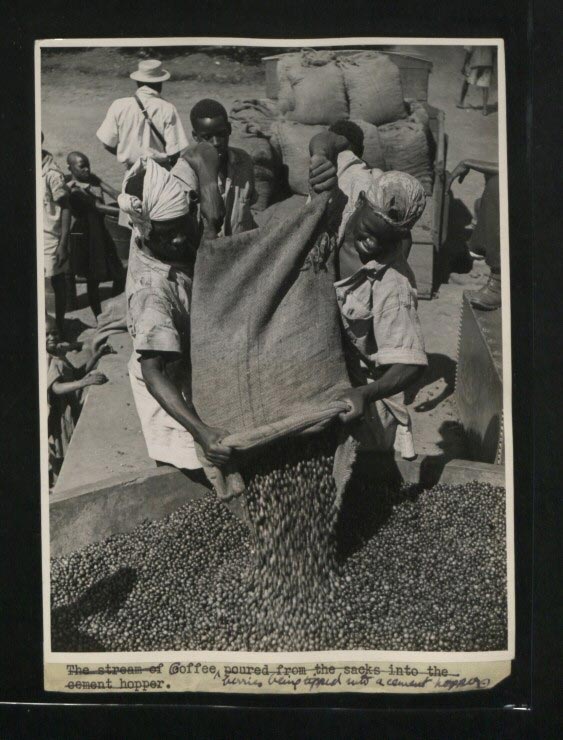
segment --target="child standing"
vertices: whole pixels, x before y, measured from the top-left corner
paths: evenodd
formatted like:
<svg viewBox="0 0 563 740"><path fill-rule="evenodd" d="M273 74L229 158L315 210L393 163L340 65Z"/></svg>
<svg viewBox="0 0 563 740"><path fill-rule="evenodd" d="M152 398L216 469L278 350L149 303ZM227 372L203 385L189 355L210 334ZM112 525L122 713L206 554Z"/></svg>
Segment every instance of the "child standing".
<svg viewBox="0 0 563 740"><path fill-rule="evenodd" d="M64 318L66 310L67 298L65 276L68 264L68 245L70 230L69 190L66 186L63 172L48 151L42 149L43 214L44 276L49 281L55 297L55 310L56 322L59 334L62 338L64 330ZM41 138L43 144L44 138L43 132Z"/></svg>
<svg viewBox="0 0 563 740"><path fill-rule="evenodd" d="M459 108L465 108L465 99L470 85L479 87L482 91L483 105L482 112L485 117L488 113L488 107L489 89L491 85L494 66L495 54L495 47L483 46L465 46L465 57L462 72L465 78L462 84L459 101L456 106Z"/></svg>
<svg viewBox="0 0 563 740"><path fill-rule="evenodd" d="M101 312L101 306L98 283L113 280L112 296L118 295L123 292L125 284L125 272L103 219L106 214L118 216L119 210L117 206L106 205L104 194L117 201L118 192L91 172L89 159L83 153L75 151L68 155L67 162L71 178L68 182L73 219L73 231L77 236L77 248L73 250L73 269L75 274L86 278L89 304L96 318Z"/></svg>

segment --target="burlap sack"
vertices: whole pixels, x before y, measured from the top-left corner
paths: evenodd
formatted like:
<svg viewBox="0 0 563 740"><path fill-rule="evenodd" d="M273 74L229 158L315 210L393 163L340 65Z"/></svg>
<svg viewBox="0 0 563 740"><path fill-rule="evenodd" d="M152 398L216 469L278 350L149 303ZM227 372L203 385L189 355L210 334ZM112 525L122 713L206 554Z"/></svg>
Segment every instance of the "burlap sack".
<svg viewBox="0 0 563 740"><path fill-rule="evenodd" d="M268 207L274 198L276 187L280 172L281 162L272 148L267 137L245 134L238 126L234 125L229 144L233 146L244 150L251 156L254 166L255 188L257 195L257 200L253 206L253 210L261 211Z"/></svg>
<svg viewBox="0 0 563 740"><path fill-rule="evenodd" d="M363 158L369 167L380 169L384 171L388 169L385 158L383 146L378 128L374 125L362 120L353 120L362 130L364 134L364 147Z"/></svg>
<svg viewBox="0 0 563 740"><path fill-rule="evenodd" d="M326 126L316 125L307 125L289 121L277 121L272 128L272 146L280 152L283 165L286 170L288 184L292 193L302 195L308 195L309 191L308 181L310 160L309 143L312 137L318 133L326 130Z"/></svg>
<svg viewBox="0 0 563 740"><path fill-rule="evenodd" d="M325 124L329 125L341 119L348 119L349 113L343 76L339 65L333 62L329 62L320 66L293 66L287 70L287 76L292 86L294 101L294 108L287 114L286 118L305 124Z"/></svg>
<svg viewBox="0 0 563 740"><path fill-rule="evenodd" d="M433 180L433 168L428 138L427 128L423 124L413 121L403 120L378 127L383 147L384 154L388 170L397 170L405 172L417 178L423 186L427 195L432 194Z"/></svg>
<svg viewBox="0 0 563 740"><path fill-rule="evenodd" d="M407 114L405 108L400 73L399 69L386 55L357 55L341 60L341 67L345 83L346 92L349 100L350 118L363 120L375 125L379 125L405 118Z"/></svg>
<svg viewBox="0 0 563 740"><path fill-rule="evenodd" d="M201 418L208 424L230 430L223 442L237 449L251 449L277 438L305 430L335 416L347 407L336 398L349 386L340 333L338 308L334 292L334 256L335 236L324 229L325 209L329 194L323 194L298 210L283 203L273 206L266 224L253 231L201 244L196 261L191 312L191 353L193 402Z"/></svg>
<svg viewBox="0 0 563 740"><path fill-rule="evenodd" d="M288 71L295 67L301 67L301 52L282 55L278 58L276 70L278 79L278 107L281 114L285 114L295 108L295 98L292 85L288 75Z"/></svg>

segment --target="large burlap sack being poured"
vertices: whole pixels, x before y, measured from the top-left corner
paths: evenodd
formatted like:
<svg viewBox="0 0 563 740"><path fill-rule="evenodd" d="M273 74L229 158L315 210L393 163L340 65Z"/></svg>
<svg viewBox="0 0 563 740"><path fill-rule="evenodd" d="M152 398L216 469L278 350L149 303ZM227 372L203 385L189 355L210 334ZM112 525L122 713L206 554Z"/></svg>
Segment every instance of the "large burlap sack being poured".
<svg viewBox="0 0 563 740"><path fill-rule="evenodd" d="M346 91L349 100L350 118L363 120L378 126L407 117L404 101L400 72L397 66L385 55L367 54L359 54L341 60L340 64L344 78Z"/></svg>
<svg viewBox="0 0 563 740"><path fill-rule="evenodd" d="M336 416L348 407L336 399L350 386L342 347L338 309L333 288L334 276L335 235L325 229L325 209L329 194L322 194L297 210L282 203L272 207L267 223L259 229L201 244L196 261L191 309L191 353L193 402L201 418L208 424L230 430L223 443L239 450L248 450L284 436L304 431Z"/></svg>

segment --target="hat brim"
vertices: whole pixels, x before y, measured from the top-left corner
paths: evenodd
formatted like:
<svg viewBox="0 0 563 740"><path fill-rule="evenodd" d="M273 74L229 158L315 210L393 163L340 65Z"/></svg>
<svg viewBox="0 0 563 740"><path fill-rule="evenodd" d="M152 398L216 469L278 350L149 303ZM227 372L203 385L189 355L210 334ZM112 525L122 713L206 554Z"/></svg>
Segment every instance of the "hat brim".
<svg viewBox="0 0 563 740"><path fill-rule="evenodd" d="M130 74L130 78L137 81L142 82L150 83L151 82L162 82L170 79L171 74L167 71L163 71L160 75L156 76L149 76L138 71L136 71Z"/></svg>

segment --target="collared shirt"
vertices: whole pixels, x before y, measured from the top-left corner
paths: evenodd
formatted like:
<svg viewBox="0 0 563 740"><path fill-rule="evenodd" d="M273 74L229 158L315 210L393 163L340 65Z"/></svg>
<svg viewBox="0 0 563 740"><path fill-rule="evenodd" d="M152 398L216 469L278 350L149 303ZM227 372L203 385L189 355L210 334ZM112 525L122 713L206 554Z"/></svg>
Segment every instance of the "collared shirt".
<svg viewBox="0 0 563 740"><path fill-rule="evenodd" d="M195 452L194 441L190 433L164 410L149 392L142 376L138 352L151 351L174 353L178 355L180 361L167 365L167 373L188 403L191 398L190 361L189 353L191 278L181 270L165 264L141 251L136 245L132 244L126 286L127 312L127 326L133 341L134 350L128 365L133 394L149 455L153 459L172 464L179 468L195 469L201 467Z"/></svg>
<svg viewBox="0 0 563 740"><path fill-rule="evenodd" d="M347 344L346 356L350 378L355 386L364 385L377 379L379 367L397 363L427 366L427 360L422 332L417 312L417 296L414 287L414 277L403 255L403 250L399 247L384 263L371 260L350 276L335 283L335 288ZM394 447L404 458L415 457L415 451L409 412L404 403L403 392L370 403L358 439L365 450L388 450Z"/></svg>
<svg viewBox="0 0 563 740"><path fill-rule="evenodd" d="M147 86L140 86L136 92L154 125L163 137L166 143L165 149L152 130L134 97L121 98L114 101L110 106L103 122L96 133L99 140L104 144L111 147L117 147L117 159L129 169L140 156L150 156L151 151L172 155L178 153L188 145L186 136L176 108L173 104L163 99L157 91Z"/></svg>
<svg viewBox="0 0 563 740"><path fill-rule="evenodd" d="M228 152L228 163L226 179L219 176L218 181L219 189L225 205L225 219L219 236L228 236L256 228L256 224L252 215L251 208L256 199L254 184L254 167L252 159L248 153L241 149L229 147ZM180 157L171 171L180 181L187 191L193 190L199 193L199 185L197 176L185 158Z"/></svg>
<svg viewBox="0 0 563 740"><path fill-rule="evenodd" d="M50 153L45 152L42 161L43 203L43 241L46 254L52 254L57 249L62 231L61 206L59 202L69 192L65 182L64 174Z"/></svg>
<svg viewBox="0 0 563 740"><path fill-rule="evenodd" d="M401 249L397 248L383 263L372 260L364 265L352 275L335 283L336 295L347 339L359 354L366 366L371 368L398 363L427 366L427 360L421 326L417 311L417 295L414 285L414 276L404 257Z"/></svg>

